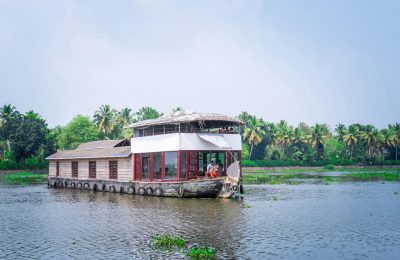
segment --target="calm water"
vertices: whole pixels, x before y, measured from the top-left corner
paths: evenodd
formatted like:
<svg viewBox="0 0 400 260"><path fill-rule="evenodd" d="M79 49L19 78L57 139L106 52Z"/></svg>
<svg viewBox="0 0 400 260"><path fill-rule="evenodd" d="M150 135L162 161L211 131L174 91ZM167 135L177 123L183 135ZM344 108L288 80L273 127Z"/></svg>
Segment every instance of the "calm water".
<svg viewBox="0 0 400 260"><path fill-rule="evenodd" d="M176 199L145 197L73 190L49 189L45 186L34 186L20 187L0 186L0 259L144 259L167 258L171 259L184 258L185 254L176 251L170 252L156 250L151 247L151 236L160 233L169 233L184 236L192 244L207 245L216 248L218 258L241 259L400 259L400 183L350 183L327 185L273 185L247 186L245 200L189 199ZM252 208L243 208L244 203L249 204Z"/></svg>

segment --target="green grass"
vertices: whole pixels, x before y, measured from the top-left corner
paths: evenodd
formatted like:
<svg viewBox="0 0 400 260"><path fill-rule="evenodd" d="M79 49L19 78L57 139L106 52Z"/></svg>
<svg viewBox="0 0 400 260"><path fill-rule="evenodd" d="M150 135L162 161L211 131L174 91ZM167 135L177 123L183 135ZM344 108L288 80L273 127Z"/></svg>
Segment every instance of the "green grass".
<svg viewBox="0 0 400 260"><path fill-rule="evenodd" d="M216 250L208 247L192 247L187 254L190 258L195 259L215 259L216 257Z"/></svg>
<svg viewBox="0 0 400 260"><path fill-rule="evenodd" d="M292 173L288 173L279 175L270 175L266 173L248 174L243 174L243 184L298 184L305 180L314 180L319 181L324 183L341 182L368 181L383 181L387 182L396 181L400 181L400 169L397 169L397 171L381 172L377 171L377 172L350 173L339 176L321 176L305 174L298 173L296 174Z"/></svg>
<svg viewBox="0 0 400 260"><path fill-rule="evenodd" d="M170 235L166 234L168 235L156 235L152 238L155 246L160 248L161 247L165 248L180 247L185 247L186 242L184 238L178 236L174 236Z"/></svg>
<svg viewBox="0 0 400 260"><path fill-rule="evenodd" d="M22 185L40 183L45 183L47 180L47 174L40 173L22 172L15 172L17 173L8 174L4 174L0 175L0 182L6 183L9 184L13 184Z"/></svg>
<svg viewBox="0 0 400 260"><path fill-rule="evenodd" d="M332 168L329 164L327 168L317 167L309 169L305 169L299 168L294 167L289 169L268 169L258 168L244 167L243 170L243 174L269 173L293 174L300 173L310 172L314 172L319 173L336 171L339 172L381 172L383 171L389 173L391 172L398 173L400 172L400 167L376 168L365 167L361 168L352 168L348 167L340 168L336 167Z"/></svg>

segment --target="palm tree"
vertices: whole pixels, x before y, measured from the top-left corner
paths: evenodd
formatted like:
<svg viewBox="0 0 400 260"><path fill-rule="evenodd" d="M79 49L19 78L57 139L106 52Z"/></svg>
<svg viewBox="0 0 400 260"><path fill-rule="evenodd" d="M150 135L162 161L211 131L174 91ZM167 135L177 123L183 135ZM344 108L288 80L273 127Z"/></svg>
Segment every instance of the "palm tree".
<svg viewBox="0 0 400 260"><path fill-rule="evenodd" d="M362 140L366 141L365 142L368 146L368 154L370 159L372 159L374 152L379 150L379 148L381 141L381 134L378 129L371 125L367 125L365 128L365 130L360 132L359 136Z"/></svg>
<svg viewBox="0 0 400 260"><path fill-rule="evenodd" d="M274 142L279 145L280 145L286 155L287 157L288 155L288 148L292 144L294 140L294 136L293 127L288 125L286 121L282 120L277 124L276 131L274 137Z"/></svg>
<svg viewBox="0 0 400 260"><path fill-rule="evenodd" d="M396 132L389 128L390 129L383 129L381 130L382 140L382 157L384 160L384 155L383 148L389 149L396 146Z"/></svg>
<svg viewBox="0 0 400 260"><path fill-rule="evenodd" d="M400 124L398 123L394 124L396 125L389 125L389 129L391 129L395 134L395 156L396 162L398 159L398 149L400 145Z"/></svg>
<svg viewBox="0 0 400 260"><path fill-rule="evenodd" d="M103 105L95 112L94 117L94 121L100 130L106 135L110 134L113 128L114 121L116 112L115 109L111 109L110 105Z"/></svg>
<svg viewBox="0 0 400 260"><path fill-rule="evenodd" d="M247 141L247 143L251 146L249 154L249 159L251 160L252 153L254 146L260 144L263 139L266 133L265 132L264 128L265 124L262 119L258 120L255 116L251 116L248 121L244 130L243 137L243 139Z"/></svg>
<svg viewBox="0 0 400 260"><path fill-rule="evenodd" d="M119 118L121 122L121 124L123 128L129 125L132 121L132 116L131 112L132 110L128 108L123 108L119 113Z"/></svg>
<svg viewBox="0 0 400 260"><path fill-rule="evenodd" d="M320 159L321 157L322 159L324 148L324 144L325 140L329 135L329 129L327 125L323 124L317 124L313 127L311 127L311 134L308 136L309 142L311 145L316 151Z"/></svg>
<svg viewBox="0 0 400 260"><path fill-rule="evenodd" d="M6 105L2 105L4 106L0 108L0 124L3 124L9 121L17 115L18 113L16 110L15 106L13 106L10 104Z"/></svg>
<svg viewBox="0 0 400 260"><path fill-rule="evenodd" d="M341 124L338 124L335 129L336 134L337 132L338 140L342 142L343 142L343 137L345 134L347 130L345 125Z"/></svg>
<svg viewBox="0 0 400 260"><path fill-rule="evenodd" d="M345 145L351 149L350 152L350 160L352 160L353 152L354 152L354 148L359 140L359 138L360 132L358 127L354 125L351 125L348 130L346 130L344 135L343 136L343 141Z"/></svg>

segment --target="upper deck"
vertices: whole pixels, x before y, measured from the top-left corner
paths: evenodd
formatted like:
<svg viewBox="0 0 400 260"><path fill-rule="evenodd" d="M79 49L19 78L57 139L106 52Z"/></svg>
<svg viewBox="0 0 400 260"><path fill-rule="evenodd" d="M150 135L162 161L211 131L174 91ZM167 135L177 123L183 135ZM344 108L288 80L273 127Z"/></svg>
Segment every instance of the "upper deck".
<svg viewBox="0 0 400 260"><path fill-rule="evenodd" d="M131 125L134 130L134 135L131 142L132 146L132 152L137 153L142 153L166 151L191 150L205 151L210 150L218 151L229 150L241 150L241 138L239 132L239 126L243 124L239 119L223 115L208 113L200 113L183 111L179 111L156 119L142 121Z"/></svg>

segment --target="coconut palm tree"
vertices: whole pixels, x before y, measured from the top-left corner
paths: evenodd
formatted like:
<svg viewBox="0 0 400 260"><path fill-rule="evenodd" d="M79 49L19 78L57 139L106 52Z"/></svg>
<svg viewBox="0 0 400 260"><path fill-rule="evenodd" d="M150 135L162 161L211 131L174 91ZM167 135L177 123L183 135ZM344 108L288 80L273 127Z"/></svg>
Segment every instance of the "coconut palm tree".
<svg viewBox="0 0 400 260"><path fill-rule="evenodd" d="M15 106L10 105L12 104L8 104L6 105L2 105L4 106L0 108L0 124L3 124L9 121L19 114L16 110Z"/></svg>
<svg viewBox="0 0 400 260"><path fill-rule="evenodd" d="M100 130L106 135L110 134L113 128L113 126L115 118L114 118L116 113L115 109L111 109L110 105L103 105L95 112L94 117L94 121Z"/></svg>
<svg viewBox="0 0 400 260"><path fill-rule="evenodd" d="M119 113L119 117L122 127L126 127L127 126L131 123L132 123L132 113L131 115L132 110L128 108L123 108Z"/></svg>
<svg viewBox="0 0 400 260"><path fill-rule="evenodd" d="M317 153L319 158L322 158L324 149L324 144L325 140L330 134L328 126L324 124L317 124L313 127L311 127L311 132L309 136L308 137L309 142L314 149L315 149Z"/></svg>
<svg viewBox="0 0 400 260"><path fill-rule="evenodd" d="M342 142L343 142L343 137L345 134L347 130L345 125L341 124L338 124L335 129L335 131L337 134L338 140Z"/></svg>
<svg viewBox="0 0 400 260"><path fill-rule="evenodd" d="M396 146L396 132L389 128L390 129L383 129L381 130L382 140L382 159L384 159L384 153L383 149L385 148L389 150L390 149Z"/></svg>
<svg viewBox="0 0 400 260"><path fill-rule="evenodd" d="M286 156L288 156L288 149L292 144L294 140L294 133L293 128L292 126L288 126L287 122L282 120L282 121L278 123L276 127L276 131L274 137L274 143L280 146L283 150Z"/></svg>
<svg viewBox="0 0 400 260"><path fill-rule="evenodd" d="M352 160L354 149L359 140L359 138L360 132L358 127L354 125L351 125L348 130L346 130L344 135L343 136L343 141L345 145L349 148L350 148L350 160Z"/></svg>
<svg viewBox="0 0 400 260"><path fill-rule="evenodd" d="M375 152L378 151L380 146L382 137L381 134L378 129L371 125L367 125L364 131L360 131L359 138L364 141L368 146L368 155L370 159L372 159Z"/></svg>
<svg viewBox="0 0 400 260"><path fill-rule="evenodd" d="M248 121L246 125L246 128L244 129L243 138L250 146L249 159L251 160L252 153L254 146L260 144L266 134L265 129L264 131L265 124L262 119L258 120L255 116L251 116Z"/></svg>
<svg viewBox="0 0 400 260"><path fill-rule="evenodd" d="M393 129L392 130L395 134L395 156L396 162L398 159L398 151L400 144L400 124L398 123L394 124L396 125L389 125L389 129Z"/></svg>

